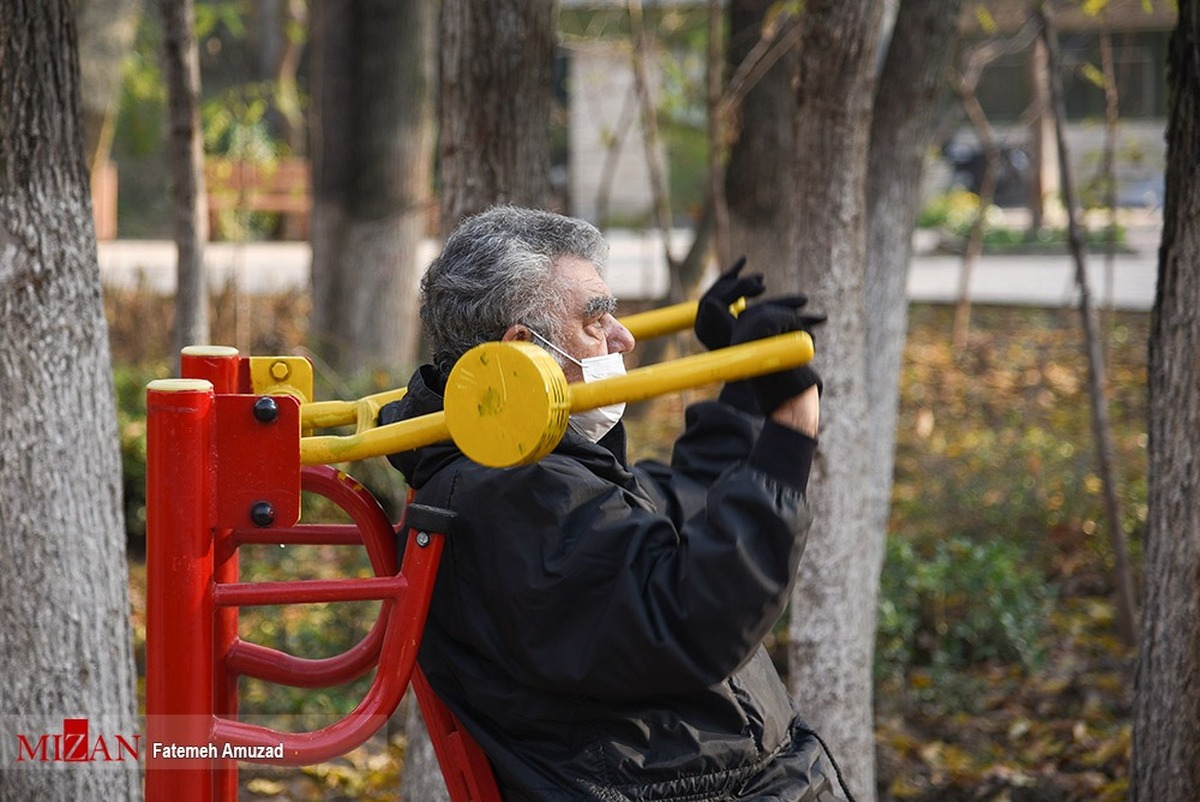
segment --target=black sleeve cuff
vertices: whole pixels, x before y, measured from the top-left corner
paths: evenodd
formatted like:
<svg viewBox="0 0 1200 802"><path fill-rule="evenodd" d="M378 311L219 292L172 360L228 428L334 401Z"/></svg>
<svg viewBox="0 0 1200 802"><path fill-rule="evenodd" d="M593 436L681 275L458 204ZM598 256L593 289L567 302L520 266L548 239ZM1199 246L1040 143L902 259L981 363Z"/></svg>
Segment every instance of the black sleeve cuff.
<svg viewBox="0 0 1200 802"><path fill-rule="evenodd" d="M748 414L761 417L762 413L749 381L736 381L725 384L718 397L719 401Z"/></svg>
<svg viewBox="0 0 1200 802"><path fill-rule="evenodd" d="M803 494L806 490L810 471L817 444L816 440L794 429L767 419L760 435L747 459L748 464L761 470L773 478Z"/></svg>

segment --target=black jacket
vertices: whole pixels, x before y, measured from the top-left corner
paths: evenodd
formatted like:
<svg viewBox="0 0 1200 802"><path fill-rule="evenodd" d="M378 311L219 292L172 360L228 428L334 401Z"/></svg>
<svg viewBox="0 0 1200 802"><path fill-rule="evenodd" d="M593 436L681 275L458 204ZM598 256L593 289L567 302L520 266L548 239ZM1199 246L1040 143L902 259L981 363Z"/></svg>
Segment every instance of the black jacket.
<svg viewBox="0 0 1200 802"><path fill-rule="evenodd" d="M691 406L669 468L661 463L626 469L621 425L597 445L569 432L551 455L532 465L496 470L473 463L449 442L391 456L416 492L416 502L455 510L418 659L434 688L485 749L507 800L635 800L832 799L828 766L814 736L797 714L761 643L785 608L811 520L802 494L815 443L790 429L744 415L719 402ZM428 366L415 373L406 396L380 414L385 422L437 411L443 404L435 374Z"/></svg>

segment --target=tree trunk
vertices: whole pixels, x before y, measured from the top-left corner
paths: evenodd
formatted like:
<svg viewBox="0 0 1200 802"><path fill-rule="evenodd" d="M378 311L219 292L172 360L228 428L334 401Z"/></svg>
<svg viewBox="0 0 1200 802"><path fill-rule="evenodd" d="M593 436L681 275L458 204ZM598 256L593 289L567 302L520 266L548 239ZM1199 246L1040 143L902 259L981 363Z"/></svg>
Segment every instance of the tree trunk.
<svg viewBox="0 0 1200 802"><path fill-rule="evenodd" d="M315 43L313 152L313 295L312 334L315 350L348 379L377 369L399 374L414 362L417 344L416 305L419 276L418 248L425 231L430 192L430 158L432 147L434 5L418 1L364 0L349 6L334 0L322 0L313 5Z"/></svg>
<svg viewBox="0 0 1200 802"><path fill-rule="evenodd" d="M5 0L0 17L0 567L0 667L4 736L0 741L0 800L26 800L141 799L137 761L121 763L18 764L19 733L35 739L63 732L63 718L87 718L91 735L132 737L137 731L134 663L132 656L114 396L83 147L74 5L67 0Z"/></svg>
<svg viewBox="0 0 1200 802"><path fill-rule="evenodd" d="M175 321L173 331L173 352L176 359L183 347L209 343L208 291L204 265L204 249L208 238L203 161L203 138L199 112L200 96L199 54L195 37L193 0L160 0L164 22L164 41L169 112L169 153L174 211L174 232L178 255Z"/></svg>
<svg viewBox="0 0 1200 802"><path fill-rule="evenodd" d="M627 0L630 24L631 44L631 65L634 77L634 84L639 105L646 165L649 173L653 200L654 217L661 239L669 278L668 303L679 303L686 297L684 278L680 273L681 262L673 255L670 236L673 223L666 165L657 122L658 109L653 94L647 63L651 57L652 47L644 26L641 0Z"/></svg>
<svg viewBox="0 0 1200 802"><path fill-rule="evenodd" d="M1124 513L1117 494L1114 465L1115 449L1112 439L1106 396L1107 384L1098 323L1091 296L1086 267L1086 244L1079 218L1065 129L1066 114L1062 88L1058 38L1048 6L1038 13L1042 22L1042 37L1047 46L1051 106L1055 126L1063 199L1068 221L1068 240L1075 267L1076 284L1080 294L1080 309L1085 351L1089 367L1089 397L1097 456L1097 469L1102 481L1110 544L1114 555L1114 579L1117 589L1116 614L1118 635L1130 648L1136 644L1136 591L1124 530Z"/></svg>
<svg viewBox="0 0 1200 802"><path fill-rule="evenodd" d="M1105 284L1101 302L1104 313L1101 322L1101 331L1111 330L1112 315L1114 311L1114 279L1118 220L1116 163L1120 121L1119 104L1119 95L1115 70L1111 31L1104 30L1099 35L1105 102L1105 133L1102 154L1102 172L1103 202L1107 212L1107 228L1105 234ZM1106 368L1108 365L1108 351L1106 347L1104 353Z"/></svg>
<svg viewBox="0 0 1200 802"><path fill-rule="evenodd" d="M81 95L84 135L85 157L89 170L93 171L109 158L115 117L121 93L124 63L133 43L141 13L141 3L136 0L80 0L77 12L81 69Z"/></svg>
<svg viewBox="0 0 1200 802"><path fill-rule="evenodd" d="M1149 516L1144 551L1145 575L1139 664L1137 669L1130 799L1136 802L1181 802L1200 798L1200 618L1200 443L1195 436L1200 429L1200 320L1200 193L1200 11L1195 0L1180 0L1178 25L1171 39L1168 58L1170 85L1166 194L1156 300L1153 308L1149 354L1149 439L1148 462Z"/></svg>
<svg viewBox="0 0 1200 802"><path fill-rule="evenodd" d="M255 5L254 11L258 48L258 75L262 80L272 82L272 108L268 118L272 131L286 144L290 156L303 156L306 152L306 134L307 130L297 78L305 40L297 33L307 27L307 4L302 0L259 0Z"/></svg>
<svg viewBox="0 0 1200 802"><path fill-rule="evenodd" d="M442 11L441 34L441 121L439 147L441 178L440 228L444 236L453 230L463 216L477 213L498 202L543 208L550 200L549 159L549 123L553 109L552 78L558 3L554 0L444 0Z"/></svg>
<svg viewBox="0 0 1200 802"><path fill-rule="evenodd" d="M1020 52L1036 34L1036 26L1028 22L1014 35L1006 39L990 39L971 47L962 54L961 63L953 80L955 91L977 137L985 159L985 166L978 195L978 209L964 247L953 325L953 340L956 351L965 348L968 340L971 309L969 286L972 272L982 252L989 211L993 203L1001 165L1001 156L992 127L978 98L977 89L985 69L998 58L1006 54ZM1037 157L1043 164L1048 151L1039 145ZM1042 119L1049 119L1049 114L1041 113Z"/></svg>
<svg viewBox="0 0 1200 802"><path fill-rule="evenodd" d="M791 218L787 200L789 190L786 154L793 154L793 120L787 111L795 105L792 87L797 67L795 39L767 70L760 75L731 108L729 118L723 122L731 142L724 183L728 225L728 249L733 256L745 255L750 272L763 272L773 265L786 265L791 259L787 234ZM729 7L728 63L734 72L750 58L768 45L762 36L767 14L778 4L774 0L731 0ZM768 283L769 293L786 292L786 285ZM782 32L776 29L773 37L776 42L782 39ZM794 27L795 19L782 24Z"/></svg>
<svg viewBox="0 0 1200 802"><path fill-rule="evenodd" d="M815 367L825 377L820 446L809 494L816 522L801 566L791 609L789 665L791 686L803 714L822 732L844 769L851 789L859 799L873 799L875 782L872 695L872 662L878 581L885 539L870 527L864 486L870 474L867 417L864 287L866 185L878 33L883 5L872 0L811 0L804 5L797 86L794 96L790 215L790 254L780 265L769 265L768 285L781 292L807 291L812 309L829 314L829 322L817 331Z"/></svg>
<svg viewBox="0 0 1200 802"><path fill-rule="evenodd" d="M723 12L721 0L708 0L708 28L706 62L706 122L708 146L708 192L713 222L712 227L713 252L719 265L731 265L735 258L731 253L729 237L728 209L724 191L726 152L726 141L721 112L721 101L724 90L726 55L728 47L723 38Z"/></svg>
<svg viewBox="0 0 1200 802"><path fill-rule="evenodd" d="M1046 51L1044 42L1040 38L1034 41L1029 60L1029 79L1032 112L1029 124L1029 142L1031 162L1028 186L1028 197L1027 204L1030 211L1030 224L1029 233L1032 237L1039 233L1046 224L1045 217L1047 202L1053 199L1053 207L1058 208L1058 179L1057 152L1054 146L1053 122L1050 117L1046 65Z"/></svg>
<svg viewBox="0 0 1200 802"><path fill-rule="evenodd" d="M410 690L405 711L402 715L406 737L401 798L405 800L419 800L423 802L449 802L449 796L444 779L415 694Z"/></svg>
<svg viewBox="0 0 1200 802"><path fill-rule="evenodd" d="M975 268L982 254L988 222L988 214L994 202L1001 163L1001 155L991 127L976 93L977 75L976 80L961 79L957 88L960 101L975 131L984 155L984 168L978 195L978 207L964 246L954 313L952 341L956 352L961 353L967 348L969 336L972 305L970 293L970 281Z"/></svg>
<svg viewBox="0 0 1200 802"><path fill-rule="evenodd" d="M920 205L926 153L933 139L936 104L947 88L944 73L957 38L955 24L963 0L901 0L874 102L867 187L867 244L865 273L867 397L870 435L869 478L863 485L868 496L868 523L873 539L886 537L892 486L902 356L907 332L907 279L912 252L912 238Z"/></svg>
<svg viewBox="0 0 1200 802"><path fill-rule="evenodd" d="M552 74L558 3L554 0L445 0L442 5L441 39L440 197L440 227L443 237L453 231L462 217L479 212L498 202L543 208L550 200L549 161L549 122L553 105ZM421 718L414 703L406 721L407 746L402 798L427 802L446 802L448 798Z"/></svg>

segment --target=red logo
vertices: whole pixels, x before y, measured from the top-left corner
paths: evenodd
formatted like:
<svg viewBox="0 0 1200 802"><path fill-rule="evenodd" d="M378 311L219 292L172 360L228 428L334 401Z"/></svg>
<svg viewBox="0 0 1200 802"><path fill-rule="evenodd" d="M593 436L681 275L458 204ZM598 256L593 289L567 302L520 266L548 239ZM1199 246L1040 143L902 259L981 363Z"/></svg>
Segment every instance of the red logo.
<svg viewBox="0 0 1200 802"><path fill-rule="evenodd" d="M115 735L105 736L98 733L93 739L90 735L90 723L88 718L67 718L63 720L62 732L42 734L35 739L24 734L18 734L17 762L124 762L128 759L137 762L140 752L141 734L135 734L131 736Z"/></svg>

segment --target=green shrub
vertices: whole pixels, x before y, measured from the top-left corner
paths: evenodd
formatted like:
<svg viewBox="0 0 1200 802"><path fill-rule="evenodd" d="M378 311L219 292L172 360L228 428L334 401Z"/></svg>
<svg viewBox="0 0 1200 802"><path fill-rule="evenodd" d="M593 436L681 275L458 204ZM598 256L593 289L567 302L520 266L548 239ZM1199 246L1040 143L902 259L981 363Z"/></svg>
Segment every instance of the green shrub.
<svg viewBox="0 0 1200 802"><path fill-rule="evenodd" d="M1046 624L1051 595L1048 583L1040 573L1029 566L1027 557L1019 547L1005 541L977 542L959 535L937 542L930 553L924 554L906 539L890 537L881 581L877 644L876 673L882 677L899 675L910 666L929 666L936 670L954 671L979 662L1017 663L1029 670L1040 661L1039 637Z"/></svg>
<svg viewBox="0 0 1200 802"><path fill-rule="evenodd" d="M117 408L116 412L122 465L123 499L127 550L134 554L144 554L146 529L146 431L145 388L150 381L166 374L165 366L151 367L117 366L114 370L114 386Z"/></svg>
<svg viewBox="0 0 1200 802"><path fill-rule="evenodd" d="M917 226L921 228L941 230L947 240L945 247L961 248L968 238L977 218L980 198L967 190L956 189L931 199L919 212ZM989 207L988 221L983 231L983 247L986 252L1040 252L1045 251L1066 252L1068 245L1068 233L1065 227L1045 227L1035 232L1026 227L1015 227L1001 224L994 214L999 212L998 206ZM1126 248L1126 229L1119 225L1114 228L1104 227L1094 231L1084 230L1084 236L1089 248L1101 252L1111 244L1118 250Z"/></svg>
<svg viewBox="0 0 1200 802"><path fill-rule="evenodd" d="M976 194L960 189L941 194L929 201L920 211L917 224L920 228L947 228L955 230L968 228L978 213L979 198Z"/></svg>

